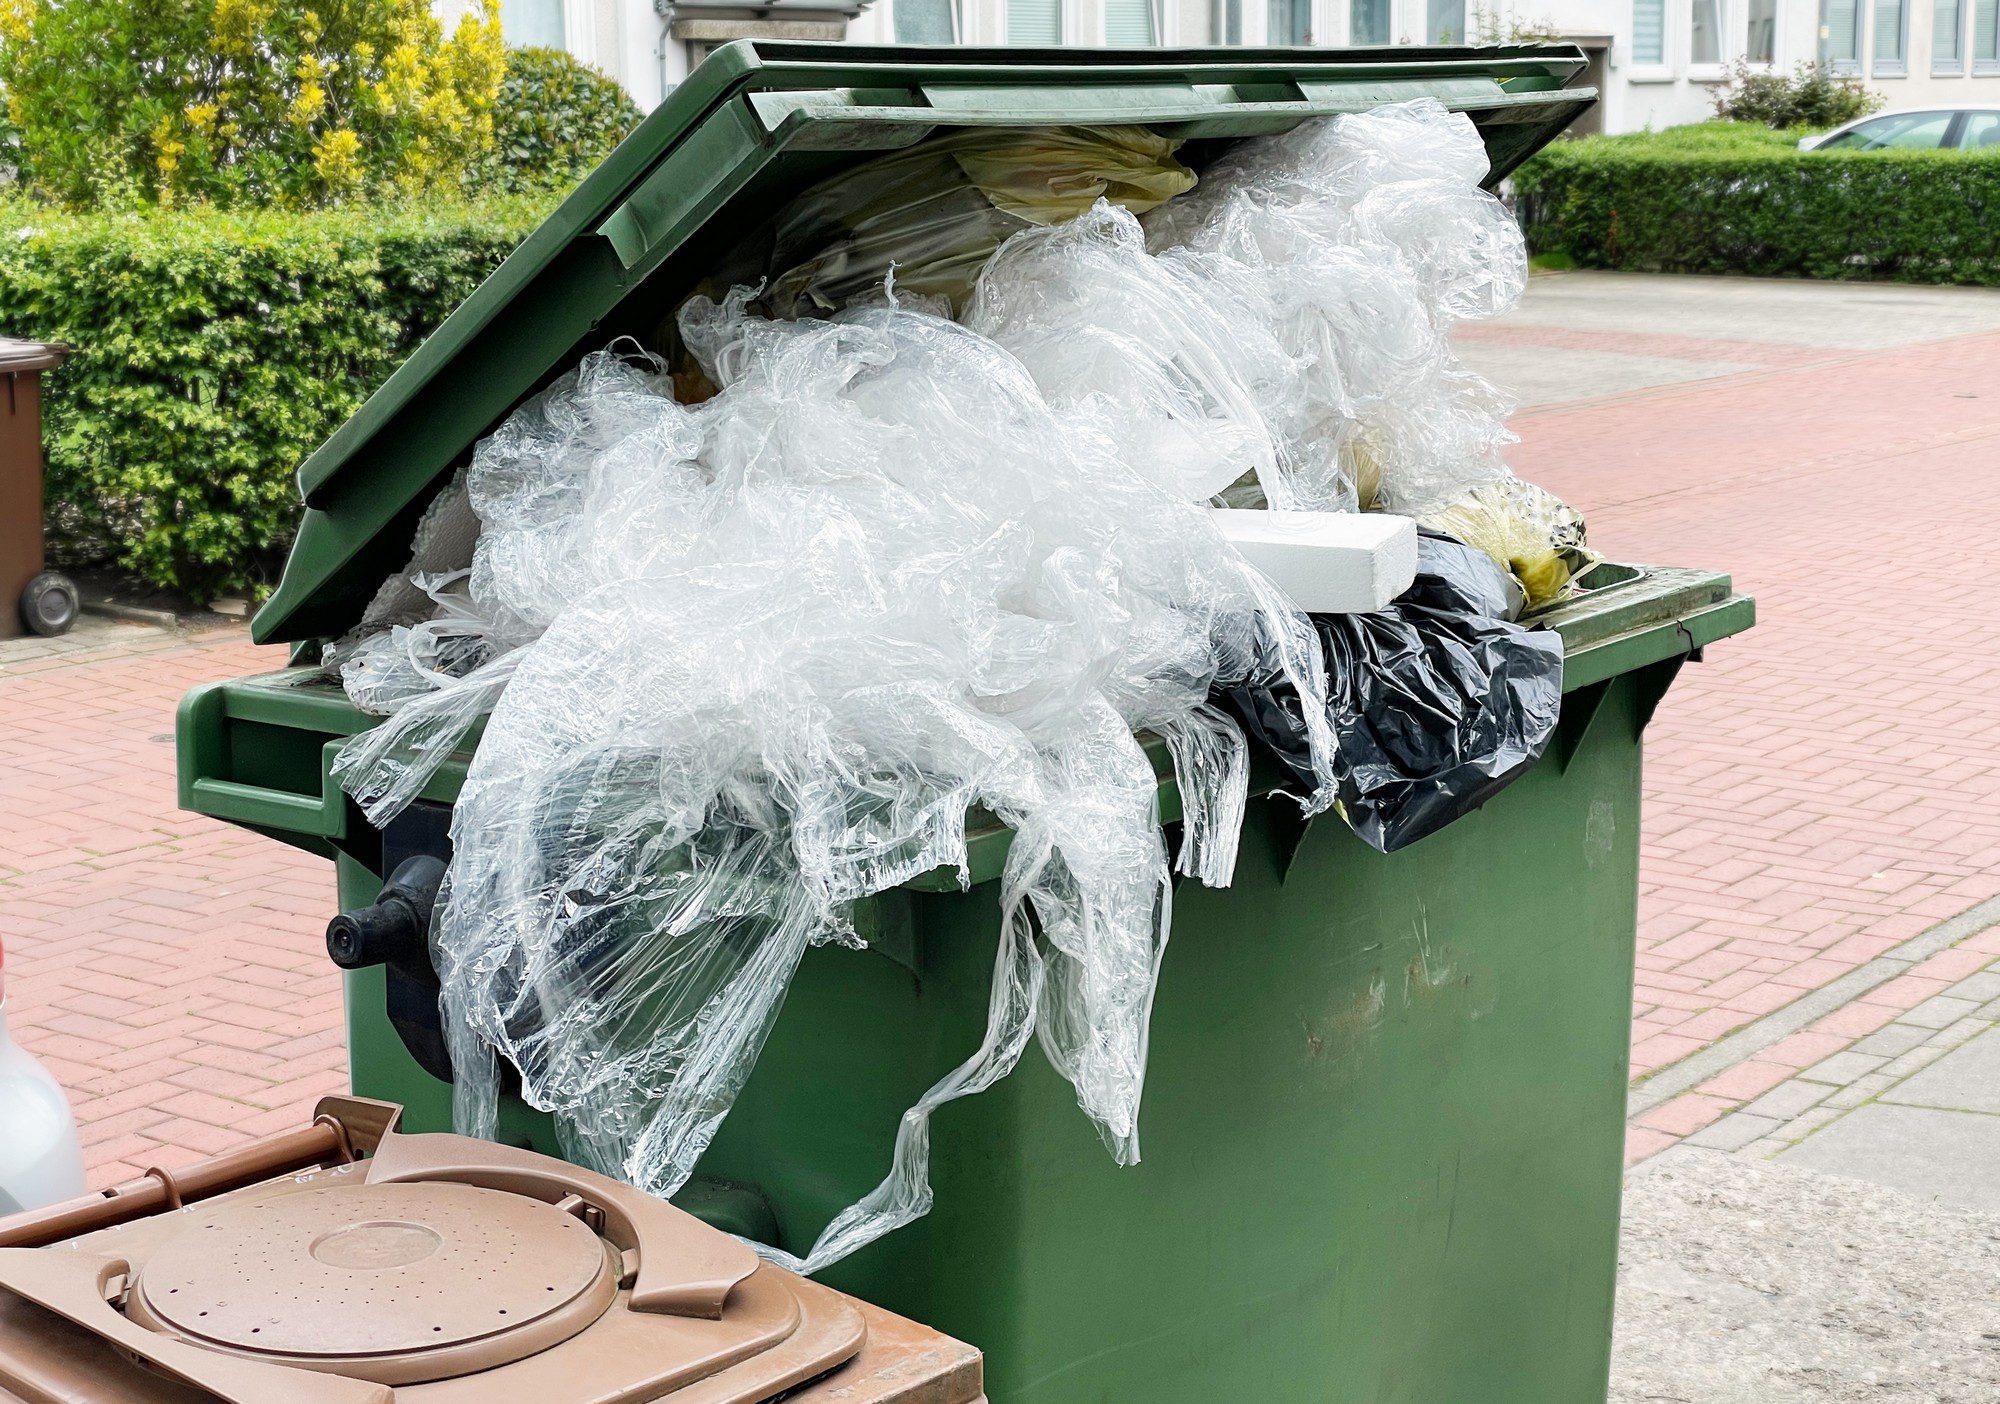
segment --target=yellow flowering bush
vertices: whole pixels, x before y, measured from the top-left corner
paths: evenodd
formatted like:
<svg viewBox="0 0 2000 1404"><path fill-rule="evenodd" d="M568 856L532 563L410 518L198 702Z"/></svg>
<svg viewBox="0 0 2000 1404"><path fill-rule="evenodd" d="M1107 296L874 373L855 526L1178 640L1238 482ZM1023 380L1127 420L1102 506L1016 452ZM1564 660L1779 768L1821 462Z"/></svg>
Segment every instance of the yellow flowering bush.
<svg viewBox="0 0 2000 1404"><path fill-rule="evenodd" d="M495 107L507 66L496 0L482 0L447 33L425 0L0 0L0 78L20 177L38 195L76 209L140 204L315 207L354 198L409 195L450 185L488 158L495 145Z"/></svg>

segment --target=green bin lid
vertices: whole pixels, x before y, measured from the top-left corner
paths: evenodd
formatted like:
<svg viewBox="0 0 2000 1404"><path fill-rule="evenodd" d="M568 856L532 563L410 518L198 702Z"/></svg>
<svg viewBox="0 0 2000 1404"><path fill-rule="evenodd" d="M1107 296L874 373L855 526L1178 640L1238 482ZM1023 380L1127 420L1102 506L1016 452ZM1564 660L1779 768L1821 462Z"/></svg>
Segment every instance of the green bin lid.
<svg viewBox="0 0 2000 1404"><path fill-rule="evenodd" d="M473 447L525 398L615 336L648 334L737 240L795 194L844 166L957 127L1138 123L1184 139L1231 138L1286 130L1305 119L1430 95L1474 118L1490 150L1495 183L1595 101L1592 89L1564 88L1586 65L1575 45L1342 49L1060 50L888 47L739 41L718 49L603 162L304 464L298 477L306 509L280 585L252 623L257 642L335 637L353 627L384 578L406 565L417 519Z"/></svg>

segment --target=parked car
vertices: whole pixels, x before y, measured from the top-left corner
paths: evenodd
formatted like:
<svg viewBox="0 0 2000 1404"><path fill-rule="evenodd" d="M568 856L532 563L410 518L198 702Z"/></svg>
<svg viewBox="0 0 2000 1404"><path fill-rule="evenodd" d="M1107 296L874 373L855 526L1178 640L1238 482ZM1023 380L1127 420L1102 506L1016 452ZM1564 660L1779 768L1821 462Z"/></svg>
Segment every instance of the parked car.
<svg viewBox="0 0 2000 1404"><path fill-rule="evenodd" d="M1942 108L1926 108L1874 114L1822 133L1799 139L1800 150L1817 151L1837 150L1863 151L1927 149L2000 149L2000 103Z"/></svg>
<svg viewBox="0 0 2000 1404"><path fill-rule="evenodd" d="M13 1042L6 1026L4 952L0 952L0 1216L81 1196L87 1189L76 1123L62 1088L33 1056Z"/></svg>

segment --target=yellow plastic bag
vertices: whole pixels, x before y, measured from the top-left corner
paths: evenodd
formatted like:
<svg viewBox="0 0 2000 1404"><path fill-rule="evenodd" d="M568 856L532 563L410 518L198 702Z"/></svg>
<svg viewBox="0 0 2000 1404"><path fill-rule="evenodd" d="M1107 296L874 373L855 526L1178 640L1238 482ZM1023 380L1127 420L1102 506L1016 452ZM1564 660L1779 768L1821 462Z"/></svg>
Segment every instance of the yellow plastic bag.
<svg viewBox="0 0 2000 1404"><path fill-rule="evenodd" d="M1586 547L1584 519L1548 490L1510 475L1480 485L1439 509L1424 515L1424 523L1483 551L1512 572L1524 589L1529 610L1540 609L1571 594L1575 582L1598 558Z"/></svg>
<svg viewBox="0 0 2000 1404"><path fill-rule="evenodd" d="M786 318L830 312L881 289L891 277L898 294L943 300L954 313L961 309L979 272L1003 241L1026 227L1062 223L1087 211L1101 197L1140 214L1193 187L1197 177L1173 157L1178 143L1137 126L964 130L876 159L831 178L798 197L777 219L766 302L773 315Z"/></svg>

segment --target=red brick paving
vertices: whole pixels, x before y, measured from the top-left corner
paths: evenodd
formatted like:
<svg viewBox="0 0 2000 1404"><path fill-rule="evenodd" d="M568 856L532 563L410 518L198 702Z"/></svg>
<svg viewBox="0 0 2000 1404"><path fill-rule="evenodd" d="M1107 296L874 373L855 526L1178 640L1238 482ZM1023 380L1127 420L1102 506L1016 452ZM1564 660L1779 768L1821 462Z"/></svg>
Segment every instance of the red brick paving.
<svg viewBox="0 0 2000 1404"><path fill-rule="evenodd" d="M1994 608L1995 523L2000 513L2000 334L1836 358L1802 370L1765 370L1522 414L1518 469L1587 510L1595 543L1615 559L1721 567L1759 601L1759 627L1713 648L1705 664L1685 670L1649 731L1634 1076L1653 1071L2000 891L2000 612ZM1857 1005L1820 1021L1823 1030L1858 1037L1895 1014Z"/></svg>
<svg viewBox="0 0 2000 1404"><path fill-rule="evenodd" d="M293 1124L313 1100L345 1083L338 983L320 939L331 898L331 874L325 861L175 808L173 728L174 705L189 686L282 664L281 651L253 649L238 628L181 638L151 628L89 624L57 655L24 658L37 644L0 644L0 935L7 954L9 1028L67 1087L77 1110L93 1182L206 1156L251 1135Z"/></svg>
<svg viewBox="0 0 2000 1404"><path fill-rule="evenodd" d="M1634 1076L1657 1069L2000 891L2000 638L1989 579L2000 496L2000 335L1850 356L1800 350L1797 370L1770 344L1615 334L1619 350L1672 358L1760 363L1769 369L1523 414L1517 467L1588 511L1595 541L1613 558L1723 567L1759 599L1761 624L1686 672L1653 721L1649 752ZM332 881L325 862L174 809L171 713L193 683L274 666L235 630L184 639L132 628L99 633L54 657L12 662L16 645L0 651L0 936L8 947L11 1027L72 1089L95 1179L205 1155L238 1138L287 1124L344 1077L336 979L320 948ZM1630 1132L1634 1156L1657 1150L1878 1027L2000 951L2000 931L1988 931L1648 1114ZM1604 334L1482 328L1481 339L1533 348L1603 340Z"/></svg>

